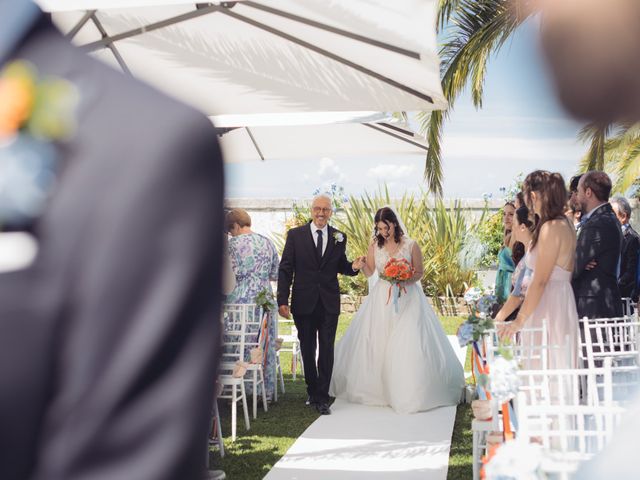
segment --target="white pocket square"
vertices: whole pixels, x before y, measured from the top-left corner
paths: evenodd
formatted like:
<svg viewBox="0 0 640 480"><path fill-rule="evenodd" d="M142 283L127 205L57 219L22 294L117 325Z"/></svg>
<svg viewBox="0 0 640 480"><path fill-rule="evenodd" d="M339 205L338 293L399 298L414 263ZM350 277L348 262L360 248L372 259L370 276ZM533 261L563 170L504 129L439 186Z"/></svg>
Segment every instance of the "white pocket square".
<svg viewBox="0 0 640 480"><path fill-rule="evenodd" d="M0 233L0 273L14 271L24 269L30 266L33 262L36 256L38 249L38 242L32 235L22 232L10 232L6 233Z"/></svg>

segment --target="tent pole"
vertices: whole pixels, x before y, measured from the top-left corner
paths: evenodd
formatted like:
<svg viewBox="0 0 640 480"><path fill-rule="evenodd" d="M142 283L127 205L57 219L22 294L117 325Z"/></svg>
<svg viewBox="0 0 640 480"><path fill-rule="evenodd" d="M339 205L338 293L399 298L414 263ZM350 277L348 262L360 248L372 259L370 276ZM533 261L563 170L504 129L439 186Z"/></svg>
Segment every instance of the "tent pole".
<svg viewBox="0 0 640 480"><path fill-rule="evenodd" d="M251 25L285 39L320 54L324 56L379 80L414 96L433 104L433 99L429 96L410 87L353 62L307 42L274 28L233 12L228 9L219 9L220 12L235 19Z"/></svg>
<svg viewBox="0 0 640 480"><path fill-rule="evenodd" d="M109 43L107 46L114 56L119 65L126 74L132 76L130 71L124 60L118 51L113 43ZM92 14L91 19L94 24L104 39L109 37L107 33L98 19L94 10L94 14Z"/></svg>
<svg viewBox="0 0 640 480"><path fill-rule="evenodd" d="M395 138L410 144L418 147L426 151L428 150L428 146L405 137L401 135L385 129L377 125L368 123L362 123L361 125L371 128L380 132L391 136Z"/></svg>
<svg viewBox="0 0 640 480"><path fill-rule="evenodd" d="M137 28L99 40L95 42L89 43L80 47L86 52L96 51L118 41L148 32L176 24L177 23L219 11L222 8L214 5L209 7L201 8L189 12L141 27Z"/></svg>
<svg viewBox="0 0 640 480"><path fill-rule="evenodd" d="M254 146L262 161L266 160L265 159L265 158L255 139L253 135L248 127L244 127L247 132Z"/></svg>
<svg viewBox="0 0 640 480"><path fill-rule="evenodd" d="M96 10L88 10L83 16L77 24L66 34L66 38L70 40L74 38L75 36L82 28L92 17L95 14Z"/></svg>
<svg viewBox="0 0 640 480"><path fill-rule="evenodd" d="M420 60L421 57L419 53L376 40L360 35L299 16L268 6L256 3L250 0L244 0L241 5L253 8L260 10L320 29L362 42L374 46L416 59Z"/></svg>

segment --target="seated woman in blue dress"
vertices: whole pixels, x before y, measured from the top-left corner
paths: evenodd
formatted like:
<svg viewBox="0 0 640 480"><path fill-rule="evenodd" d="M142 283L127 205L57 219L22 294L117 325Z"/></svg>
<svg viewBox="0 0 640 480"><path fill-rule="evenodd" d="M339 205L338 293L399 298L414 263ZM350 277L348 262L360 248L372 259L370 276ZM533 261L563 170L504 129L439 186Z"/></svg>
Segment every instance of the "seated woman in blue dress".
<svg viewBox="0 0 640 480"><path fill-rule="evenodd" d="M251 219L248 213L242 209L233 209L227 214L226 221L227 231L230 235L228 250L236 282L236 288L226 297L225 304L251 304L256 303L256 296L265 289L272 291L270 281L277 281L279 262L277 251L272 241L266 237L251 231ZM276 355L275 344L277 325L277 310L274 303L274 309L269 313L268 324L268 342L266 352L265 384L268 398L273 398L273 391L275 384L275 369Z"/></svg>

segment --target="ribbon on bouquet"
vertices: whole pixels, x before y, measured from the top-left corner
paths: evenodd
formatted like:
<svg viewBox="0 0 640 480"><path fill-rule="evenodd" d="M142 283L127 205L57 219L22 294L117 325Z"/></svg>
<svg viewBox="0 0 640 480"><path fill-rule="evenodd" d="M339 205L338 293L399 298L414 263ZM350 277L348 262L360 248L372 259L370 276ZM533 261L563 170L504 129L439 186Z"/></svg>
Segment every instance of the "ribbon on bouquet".
<svg viewBox="0 0 640 480"><path fill-rule="evenodd" d="M407 291L403 285L401 288L399 283L392 283L389 288L388 292L388 296L386 304L388 305L393 296L393 300L394 310L397 315L398 312L398 301L403 291L406 295Z"/></svg>

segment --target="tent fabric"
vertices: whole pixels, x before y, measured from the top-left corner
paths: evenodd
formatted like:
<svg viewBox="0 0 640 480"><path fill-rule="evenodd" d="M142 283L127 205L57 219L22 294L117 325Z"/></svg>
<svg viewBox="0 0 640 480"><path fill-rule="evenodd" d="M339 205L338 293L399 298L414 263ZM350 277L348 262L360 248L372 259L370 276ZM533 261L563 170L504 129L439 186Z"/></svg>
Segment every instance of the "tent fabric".
<svg viewBox="0 0 640 480"><path fill-rule="evenodd" d="M193 105L211 116L219 115L299 112L422 111L446 108L439 80L439 63L436 51L435 26L436 0L410 0L392 2L377 0L352 0L345 2L306 0L241 1L218 4L199 4L176 1L70 0L40 0L41 5L54 13L54 20L63 32L70 32L89 10L97 10L73 37L76 44L87 46L98 57L119 68L124 64L132 74ZM177 17L187 19L160 27L156 24ZM145 31L120 39L116 36L134 30ZM73 6L82 10L69 11Z"/></svg>

